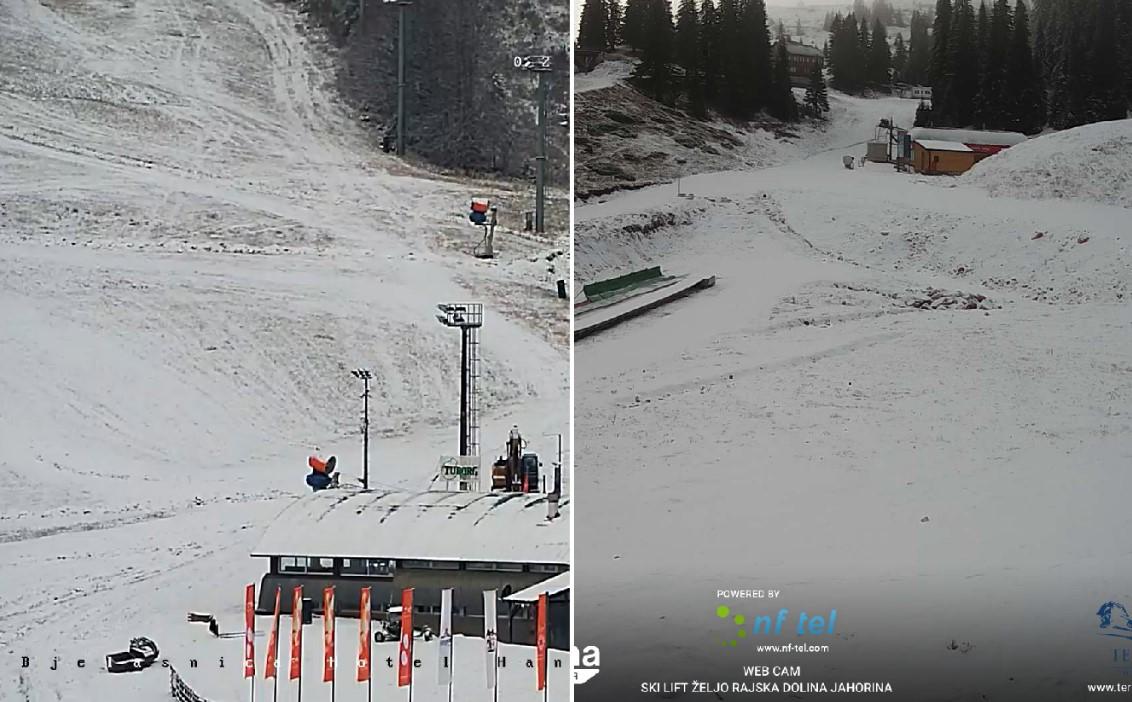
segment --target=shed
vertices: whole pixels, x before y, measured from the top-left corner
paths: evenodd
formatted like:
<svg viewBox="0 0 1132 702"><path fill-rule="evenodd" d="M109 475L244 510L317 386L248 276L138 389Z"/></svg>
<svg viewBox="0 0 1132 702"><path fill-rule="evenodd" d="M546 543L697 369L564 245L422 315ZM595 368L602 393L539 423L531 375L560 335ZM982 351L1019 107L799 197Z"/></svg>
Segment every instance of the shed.
<svg viewBox="0 0 1132 702"><path fill-rule="evenodd" d="M972 167L977 160L975 152L969 147L962 143L950 141L943 141L927 139L914 139L912 146L912 166L918 172L924 174L944 174L955 175L964 173Z"/></svg>
<svg viewBox="0 0 1132 702"><path fill-rule="evenodd" d="M1004 149L1024 142L1028 139L1024 134L1013 132L918 127L913 129L911 133L913 140L925 139L930 140L958 142L964 144L979 155L977 159L996 153Z"/></svg>

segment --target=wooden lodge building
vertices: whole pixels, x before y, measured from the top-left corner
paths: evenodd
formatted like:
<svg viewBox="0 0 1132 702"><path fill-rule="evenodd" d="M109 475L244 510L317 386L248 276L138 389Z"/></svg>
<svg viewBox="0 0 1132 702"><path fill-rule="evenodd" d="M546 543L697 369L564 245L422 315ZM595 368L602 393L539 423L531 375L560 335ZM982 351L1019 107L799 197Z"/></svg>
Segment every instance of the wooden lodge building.
<svg viewBox="0 0 1132 702"><path fill-rule="evenodd" d="M453 633L482 637L484 629L482 591L496 589L499 595L497 632L502 643L535 644L535 608L530 606L531 596L537 601L541 584L553 578L548 615L548 646L564 650L569 647L569 501L565 496L550 510L547 494L507 492L454 492L348 491L339 489L313 492L286 507L266 531L251 556L266 559L267 568L258 593L257 614L272 614L276 588L282 588L281 608L289 615L293 587L302 585L316 612L321 611L321 592L326 586L335 585L338 616L357 616L361 588L370 586L373 618L383 619L392 607L400 607L402 588L414 588L414 627L427 626L438 632L442 589L453 588Z"/></svg>
<svg viewBox="0 0 1132 702"><path fill-rule="evenodd" d="M794 87L808 87L810 83L810 77L815 65L820 67L823 63L823 52L819 48L784 38L786 43L787 57L791 82Z"/></svg>
<svg viewBox="0 0 1132 702"><path fill-rule="evenodd" d="M983 159L1027 140L1026 136L1021 133L939 128L913 128L909 134L912 144L911 165L917 173L936 175L958 175L964 173Z"/></svg>

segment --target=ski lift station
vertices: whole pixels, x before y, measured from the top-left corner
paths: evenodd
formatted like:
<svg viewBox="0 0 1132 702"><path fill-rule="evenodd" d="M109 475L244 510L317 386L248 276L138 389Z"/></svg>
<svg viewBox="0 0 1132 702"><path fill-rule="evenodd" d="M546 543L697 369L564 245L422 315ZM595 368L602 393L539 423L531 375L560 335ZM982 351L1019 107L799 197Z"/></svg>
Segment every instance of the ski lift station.
<svg viewBox="0 0 1132 702"><path fill-rule="evenodd" d="M267 569L260 586L257 613L269 615L273 612L276 587L287 593L300 584L318 612L321 606L317 595L326 586L335 585L338 615L357 616L361 587L371 587L374 618L379 618L400 604L402 588L414 588L414 620L438 631L442 589L453 588L453 633L479 636L484 632L482 591L496 589L502 601L497 626L500 642L530 645L535 644L535 602L540 593L549 593L548 645L564 650L569 646L569 498L533 492L428 491L424 492L323 490L311 493L285 508L265 532L251 556L266 559ZM282 597L283 613L290 613L290 597Z"/></svg>

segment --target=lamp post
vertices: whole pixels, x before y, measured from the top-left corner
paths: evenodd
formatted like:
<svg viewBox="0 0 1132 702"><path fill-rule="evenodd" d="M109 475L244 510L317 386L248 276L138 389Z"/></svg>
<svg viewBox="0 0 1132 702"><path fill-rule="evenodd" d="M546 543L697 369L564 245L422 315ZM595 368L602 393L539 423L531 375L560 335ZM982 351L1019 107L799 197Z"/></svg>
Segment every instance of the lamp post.
<svg viewBox="0 0 1132 702"><path fill-rule="evenodd" d="M396 152L398 156L405 156L405 107L404 103L405 83L405 9L412 3L407 0L382 0L386 4L398 4L398 83L397 112L397 137Z"/></svg>
<svg viewBox="0 0 1132 702"><path fill-rule="evenodd" d="M523 70L536 72L538 80L537 96L538 148L537 153L535 229L538 233L545 233L544 221L546 150L547 94L546 74L551 70L551 56L530 56L524 57L516 56L513 61L514 67Z"/></svg>
<svg viewBox="0 0 1132 702"><path fill-rule="evenodd" d="M357 369L350 372L357 378L362 380L364 385L363 400L363 423L362 427L363 439L363 480L362 478L363 489L368 490L368 438L369 430L368 411L369 389L369 382L372 378L372 373L367 369Z"/></svg>

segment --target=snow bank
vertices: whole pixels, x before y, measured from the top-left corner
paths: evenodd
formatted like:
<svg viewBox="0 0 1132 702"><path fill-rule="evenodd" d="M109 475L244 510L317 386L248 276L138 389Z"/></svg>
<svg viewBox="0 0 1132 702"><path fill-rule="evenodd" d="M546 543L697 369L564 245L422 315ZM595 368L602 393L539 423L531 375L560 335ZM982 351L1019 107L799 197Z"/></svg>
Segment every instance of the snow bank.
<svg viewBox="0 0 1132 702"><path fill-rule="evenodd" d="M1132 120L1120 120L1089 125L1037 138L1011 148L981 162L962 179L967 183L985 188L992 196L1034 199L1061 199L1084 200L1125 207L1132 207Z"/></svg>
<svg viewBox="0 0 1132 702"><path fill-rule="evenodd" d="M617 83L630 77L634 68L635 62L627 60L606 60L589 73L575 73L574 84L575 93L586 92L611 87Z"/></svg>

